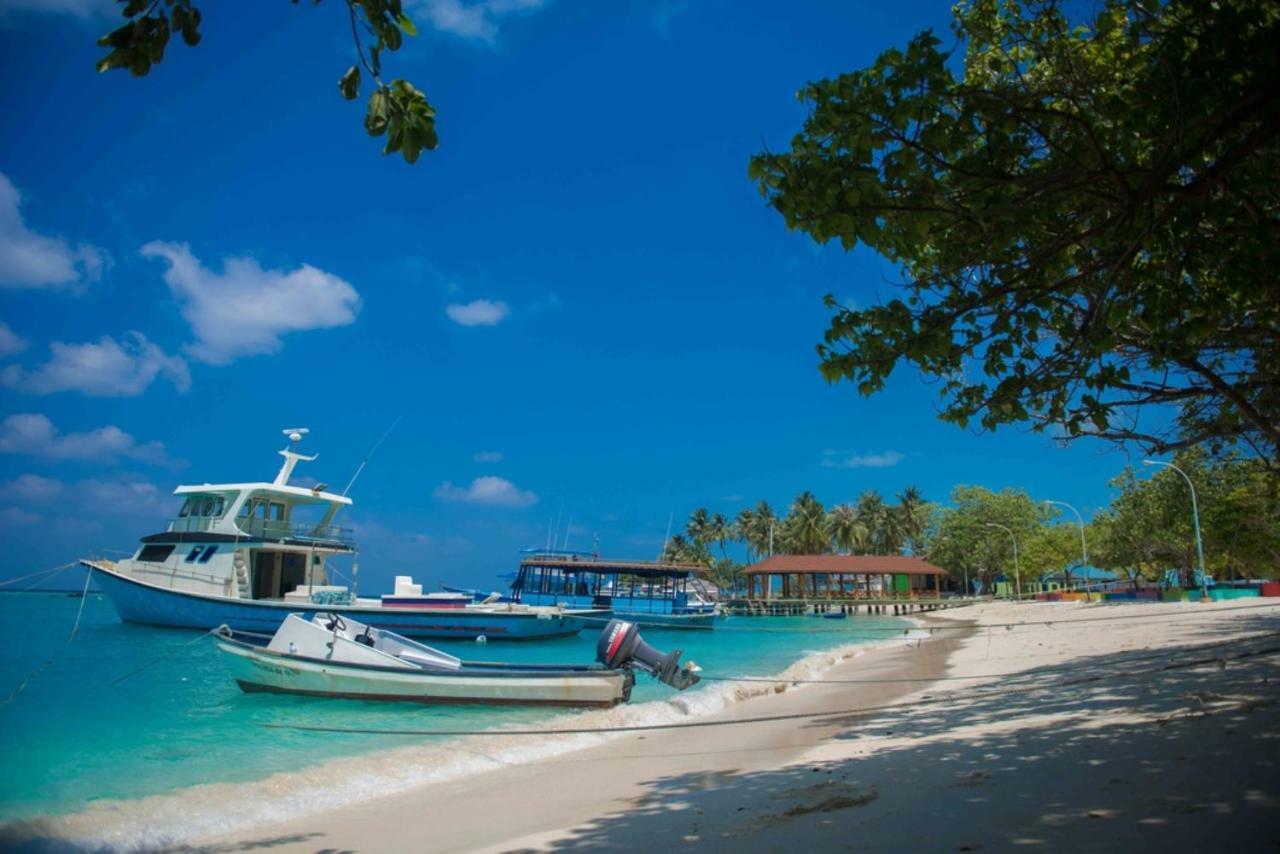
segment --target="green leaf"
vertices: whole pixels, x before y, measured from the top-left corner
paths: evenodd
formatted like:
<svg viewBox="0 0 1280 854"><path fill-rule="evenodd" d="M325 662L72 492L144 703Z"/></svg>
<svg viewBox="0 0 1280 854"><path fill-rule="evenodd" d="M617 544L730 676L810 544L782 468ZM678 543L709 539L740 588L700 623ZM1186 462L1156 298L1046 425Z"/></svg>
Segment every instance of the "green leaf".
<svg viewBox="0 0 1280 854"><path fill-rule="evenodd" d="M401 13L396 19L397 24L407 35L415 37L419 34L416 27L410 18L405 14Z"/></svg>
<svg viewBox="0 0 1280 854"><path fill-rule="evenodd" d="M385 92L380 89L372 93L369 100L365 121L365 127L370 136L380 136L386 129L388 122L388 101Z"/></svg>
<svg viewBox="0 0 1280 854"><path fill-rule="evenodd" d="M358 66L352 65L344 74L340 79L338 86L342 97L347 100L354 100L358 95L361 79L361 75Z"/></svg>

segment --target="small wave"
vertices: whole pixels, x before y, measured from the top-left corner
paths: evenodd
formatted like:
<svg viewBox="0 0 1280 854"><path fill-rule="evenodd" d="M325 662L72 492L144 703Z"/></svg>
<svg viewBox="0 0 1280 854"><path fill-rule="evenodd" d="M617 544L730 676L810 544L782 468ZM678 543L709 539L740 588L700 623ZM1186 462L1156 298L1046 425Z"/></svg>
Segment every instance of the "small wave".
<svg viewBox="0 0 1280 854"><path fill-rule="evenodd" d="M324 761L295 772L276 773L258 781L200 784L164 794L126 800L100 801L78 813L0 825L0 840L38 836L92 849L129 850L163 848L233 833L409 791L425 785L449 781L490 770L549 759L616 739L625 733L583 733L545 736L503 735L472 736L385 749ZM928 633L912 631L904 637L883 641L858 643L809 653L777 674L739 674L772 681L716 683L666 699L556 716L540 722L547 729L579 728L600 729L668 724L708 717L752 698L805 687L792 681L818 679L830 669L874 648L897 645Z"/></svg>

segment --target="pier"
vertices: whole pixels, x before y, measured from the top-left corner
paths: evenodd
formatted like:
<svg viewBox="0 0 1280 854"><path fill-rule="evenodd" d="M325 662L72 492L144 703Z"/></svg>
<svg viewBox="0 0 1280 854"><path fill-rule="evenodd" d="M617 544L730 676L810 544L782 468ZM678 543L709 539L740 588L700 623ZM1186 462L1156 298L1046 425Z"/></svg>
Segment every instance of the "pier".
<svg viewBox="0 0 1280 854"><path fill-rule="evenodd" d="M729 614L743 616L853 615L898 616L955 607L964 603L941 599L941 579L945 571L917 557L860 555L774 555L746 568L747 596L724 601L723 608Z"/></svg>
<svg viewBox="0 0 1280 854"><path fill-rule="evenodd" d="M880 616L896 616L955 608L969 603L964 600L913 599L763 599L734 598L722 600L722 612L735 616L794 616L834 614Z"/></svg>

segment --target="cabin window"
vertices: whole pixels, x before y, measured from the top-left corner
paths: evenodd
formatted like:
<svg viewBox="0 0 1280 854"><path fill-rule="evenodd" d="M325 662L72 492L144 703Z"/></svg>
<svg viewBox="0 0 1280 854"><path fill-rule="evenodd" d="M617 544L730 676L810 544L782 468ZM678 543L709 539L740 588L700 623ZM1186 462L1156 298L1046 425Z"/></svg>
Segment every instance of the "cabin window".
<svg viewBox="0 0 1280 854"><path fill-rule="evenodd" d="M277 521L283 521L285 517L285 505L281 503L270 503L270 519Z"/></svg>
<svg viewBox="0 0 1280 854"><path fill-rule="evenodd" d="M180 518L190 515L192 508L192 501L188 497L183 503L178 514Z"/></svg>
<svg viewBox="0 0 1280 854"><path fill-rule="evenodd" d="M224 497L215 497L213 504L213 508L210 515L214 517L221 517L223 514L225 506L225 501Z"/></svg>
<svg viewBox="0 0 1280 854"><path fill-rule="evenodd" d="M185 559L185 562L190 563L195 561L200 554L204 547L199 545L192 549Z"/></svg>
<svg viewBox="0 0 1280 854"><path fill-rule="evenodd" d="M218 545L211 545L205 548L204 552L199 559L199 563L207 563L210 559L218 550Z"/></svg>
<svg viewBox="0 0 1280 854"><path fill-rule="evenodd" d="M144 546L140 551L137 558L138 561L143 562L164 563L175 549L175 545L163 545L153 544Z"/></svg>

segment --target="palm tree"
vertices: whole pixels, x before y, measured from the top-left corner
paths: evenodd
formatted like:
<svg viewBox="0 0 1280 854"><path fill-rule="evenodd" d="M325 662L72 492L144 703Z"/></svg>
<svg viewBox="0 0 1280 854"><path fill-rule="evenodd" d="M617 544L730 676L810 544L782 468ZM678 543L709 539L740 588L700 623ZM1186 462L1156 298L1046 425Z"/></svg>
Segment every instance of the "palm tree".
<svg viewBox="0 0 1280 854"><path fill-rule="evenodd" d="M829 535L837 549L846 554L861 553L866 547L868 536L868 530L852 505L842 504L833 508L828 517Z"/></svg>
<svg viewBox="0 0 1280 854"><path fill-rule="evenodd" d="M855 512L867 531L867 546L872 554L883 555L891 553L890 542L894 535L890 519L891 513L879 493L873 490L867 490L859 496Z"/></svg>
<svg viewBox="0 0 1280 854"><path fill-rule="evenodd" d="M806 491L800 494L793 503L784 523L787 550L793 553L808 554L821 554L829 551L831 539L827 524L825 508L811 492Z"/></svg>
<svg viewBox="0 0 1280 854"><path fill-rule="evenodd" d="M711 521L709 512L704 508L697 508L691 515L686 526L685 533L690 540L699 545L705 547L711 539L710 533Z"/></svg>
<svg viewBox="0 0 1280 854"><path fill-rule="evenodd" d="M690 543L683 535L677 534L669 538L661 558L663 562L678 563L685 563L690 562Z"/></svg>
<svg viewBox="0 0 1280 854"><path fill-rule="evenodd" d="M773 553L773 530L778 521L776 515L767 501L761 500L754 511L753 525L748 535L749 545L757 555L767 555Z"/></svg>
<svg viewBox="0 0 1280 854"><path fill-rule="evenodd" d="M898 520L898 527L913 556L921 551L921 540L928 525L930 506L924 499L920 490L914 486L908 486L898 497L898 505L895 509Z"/></svg>
<svg viewBox="0 0 1280 854"><path fill-rule="evenodd" d="M758 524L756 512L747 507L739 512L732 526L732 539L745 544L747 550L748 562L754 562L755 556L760 553L755 547L756 543L755 530Z"/></svg>
<svg viewBox="0 0 1280 854"><path fill-rule="evenodd" d="M717 511L711 518L709 522L707 531L709 540L717 542L722 555L722 559L727 560L727 555L725 551L725 543L730 535L730 524L725 516L721 513Z"/></svg>

